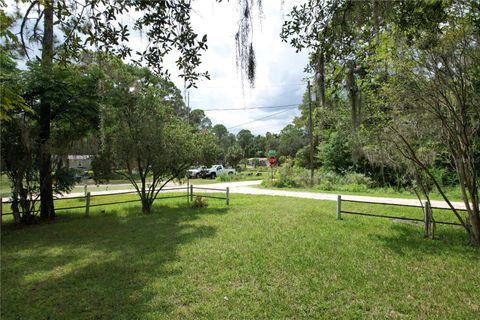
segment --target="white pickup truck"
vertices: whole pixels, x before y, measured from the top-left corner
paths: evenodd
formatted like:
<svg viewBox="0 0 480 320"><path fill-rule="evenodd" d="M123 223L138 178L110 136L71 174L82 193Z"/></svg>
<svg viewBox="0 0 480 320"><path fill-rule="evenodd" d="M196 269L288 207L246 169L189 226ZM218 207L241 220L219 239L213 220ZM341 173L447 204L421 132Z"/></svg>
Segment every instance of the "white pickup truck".
<svg viewBox="0 0 480 320"><path fill-rule="evenodd" d="M220 174L235 174L235 169L229 169L225 168L221 165L213 165L211 168L207 169L205 176L206 177L213 179L214 179Z"/></svg>
<svg viewBox="0 0 480 320"><path fill-rule="evenodd" d="M205 174L207 170L208 170L206 166L198 166L200 167L195 167L188 170L187 171L187 177L196 179L204 177Z"/></svg>

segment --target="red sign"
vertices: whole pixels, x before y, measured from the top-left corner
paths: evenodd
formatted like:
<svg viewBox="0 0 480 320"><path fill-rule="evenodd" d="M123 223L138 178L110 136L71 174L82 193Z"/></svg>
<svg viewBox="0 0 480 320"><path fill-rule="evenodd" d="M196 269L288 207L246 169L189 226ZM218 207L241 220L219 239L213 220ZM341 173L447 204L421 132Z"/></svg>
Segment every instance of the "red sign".
<svg viewBox="0 0 480 320"><path fill-rule="evenodd" d="M269 157L268 160L270 164L270 166L274 166L277 160L276 157L272 156L273 157Z"/></svg>

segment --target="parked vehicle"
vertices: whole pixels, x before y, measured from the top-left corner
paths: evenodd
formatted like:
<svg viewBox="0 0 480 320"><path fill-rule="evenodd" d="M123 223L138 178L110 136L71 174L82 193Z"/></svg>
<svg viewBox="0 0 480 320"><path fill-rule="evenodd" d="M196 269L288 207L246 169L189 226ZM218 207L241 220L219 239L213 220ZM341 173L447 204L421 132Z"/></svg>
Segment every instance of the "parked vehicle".
<svg viewBox="0 0 480 320"><path fill-rule="evenodd" d="M92 177L86 172L82 172L84 173L78 173L74 175L74 179L76 183L80 183L83 180L92 179Z"/></svg>
<svg viewBox="0 0 480 320"><path fill-rule="evenodd" d="M224 168L222 165L213 165L212 167L208 169L205 175L205 178L215 179L219 174L234 174L236 173L235 169Z"/></svg>
<svg viewBox="0 0 480 320"><path fill-rule="evenodd" d="M187 177L189 178L193 178L197 179L200 178L204 178L206 173L208 170L206 166L199 166L197 167L192 168L188 170L187 171Z"/></svg>

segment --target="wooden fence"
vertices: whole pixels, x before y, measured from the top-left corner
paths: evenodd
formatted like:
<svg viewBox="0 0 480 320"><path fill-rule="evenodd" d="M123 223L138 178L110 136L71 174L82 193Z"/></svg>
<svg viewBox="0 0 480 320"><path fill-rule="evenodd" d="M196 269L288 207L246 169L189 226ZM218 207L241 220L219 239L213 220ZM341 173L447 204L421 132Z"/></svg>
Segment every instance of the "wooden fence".
<svg viewBox="0 0 480 320"><path fill-rule="evenodd" d="M337 220L342 220L342 214L346 214L383 218L412 221L423 222L424 226L424 236L427 237L431 235L432 229L434 229L436 224L452 225L461 226L460 223L441 221L437 221L432 219L432 209L441 210L451 210L450 208L438 207L432 207L429 201L424 201L421 205L399 204L380 202L372 202L368 201L352 200L342 199L341 195L337 196L336 216ZM342 210L342 203L344 202L359 203L375 205L380 205L393 206L404 207L421 208L423 213L423 218L412 218L378 214ZM464 209L456 209L459 211L467 211Z"/></svg>
<svg viewBox="0 0 480 320"><path fill-rule="evenodd" d="M162 188L159 192L181 192L183 189L186 193L181 195L164 196L156 198L158 200L176 198L187 198L187 201L193 201L193 196L200 196L206 198L211 198L225 200L228 206L230 203L230 196L229 187L224 189L203 187L195 187L191 184L190 186L184 187ZM107 203L91 204L91 199L99 197L112 196L130 194L138 194L137 191L128 191L124 192L118 192L103 194L92 195L90 192L86 192L85 196L66 197L55 199L55 201L81 199L85 199L85 204L77 206L55 208L55 211L72 210L85 208L85 216L89 216L91 207L104 206L136 202L142 201L140 199L128 200L109 202ZM3 212L3 205L6 204L12 203L12 201L3 201L0 196L0 224L2 216L13 215L13 212ZM225 193L225 197L219 196L213 196L209 194L205 194L208 191L212 191L216 193ZM40 210L35 210L31 212L36 214Z"/></svg>

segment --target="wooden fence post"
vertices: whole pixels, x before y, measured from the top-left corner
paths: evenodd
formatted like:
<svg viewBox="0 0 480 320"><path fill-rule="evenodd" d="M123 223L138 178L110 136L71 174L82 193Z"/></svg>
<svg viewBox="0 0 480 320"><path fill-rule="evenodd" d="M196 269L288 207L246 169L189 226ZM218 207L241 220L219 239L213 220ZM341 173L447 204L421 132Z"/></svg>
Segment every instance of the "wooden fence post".
<svg viewBox="0 0 480 320"><path fill-rule="evenodd" d="M341 216L341 195L337 195L337 201L336 212L336 216L337 220L341 220L342 219Z"/></svg>
<svg viewBox="0 0 480 320"><path fill-rule="evenodd" d="M191 183L190 188L190 201L193 201L193 186Z"/></svg>
<svg viewBox="0 0 480 320"><path fill-rule="evenodd" d="M86 197L86 207L85 216L88 217L89 217L90 205L90 194L91 196L90 192L87 192Z"/></svg>
<svg viewBox="0 0 480 320"><path fill-rule="evenodd" d="M85 184L84 187L84 195L86 198L87 194L87 184Z"/></svg>
<svg viewBox="0 0 480 320"><path fill-rule="evenodd" d="M430 208L430 202L428 201L424 201L423 205L424 217L424 236L425 238L429 237L430 231L430 223L431 219Z"/></svg>
<svg viewBox="0 0 480 320"><path fill-rule="evenodd" d="M227 187L226 190L226 205L228 206L230 201L229 200L229 192L230 194L229 189L229 187Z"/></svg>

